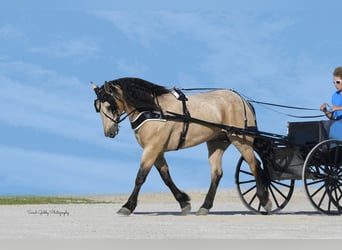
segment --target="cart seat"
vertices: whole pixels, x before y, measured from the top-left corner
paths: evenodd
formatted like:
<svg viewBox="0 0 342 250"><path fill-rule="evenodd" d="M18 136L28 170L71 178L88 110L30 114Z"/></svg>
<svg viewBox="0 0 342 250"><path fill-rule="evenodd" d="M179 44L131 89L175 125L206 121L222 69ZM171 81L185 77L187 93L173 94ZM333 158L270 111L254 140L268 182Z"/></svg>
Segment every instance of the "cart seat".
<svg viewBox="0 0 342 250"><path fill-rule="evenodd" d="M303 145L313 146L324 140L328 139L329 137L329 133L330 121L309 121L307 122L289 122L288 125L288 139L291 144L298 145Z"/></svg>
<svg viewBox="0 0 342 250"><path fill-rule="evenodd" d="M288 139L291 144L300 145L313 145L317 144L323 140L332 139L342 140L342 120L326 120L322 121L297 122L288 122Z"/></svg>

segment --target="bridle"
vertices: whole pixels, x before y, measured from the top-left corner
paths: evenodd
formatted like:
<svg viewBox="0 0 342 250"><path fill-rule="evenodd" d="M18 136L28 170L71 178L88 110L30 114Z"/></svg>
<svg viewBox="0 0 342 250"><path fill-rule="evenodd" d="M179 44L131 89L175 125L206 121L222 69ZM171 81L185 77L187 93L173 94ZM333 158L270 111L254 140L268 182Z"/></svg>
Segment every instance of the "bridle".
<svg viewBox="0 0 342 250"><path fill-rule="evenodd" d="M94 100L94 107L96 112L99 113L101 112L101 104L104 102L108 102L110 106L109 105L112 115L113 116L111 116L102 110L103 115L117 125L116 132L117 135L119 131L119 123L120 123L126 119L129 115L136 111L137 110L134 110L127 114L122 118L120 117L126 113L124 110L120 115L119 111L118 106L115 100L116 99L114 95L112 94L107 93L103 87L99 88L94 89L97 96L97 99Z"/></svg>

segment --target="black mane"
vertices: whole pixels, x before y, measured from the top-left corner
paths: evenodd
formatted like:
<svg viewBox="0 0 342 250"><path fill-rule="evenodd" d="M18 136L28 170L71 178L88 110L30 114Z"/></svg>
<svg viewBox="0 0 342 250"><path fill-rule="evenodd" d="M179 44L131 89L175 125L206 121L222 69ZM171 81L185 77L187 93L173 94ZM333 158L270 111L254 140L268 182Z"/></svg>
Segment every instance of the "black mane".
<svg viewBox="0 0 342 250"><path fill-rule="evenodd" d="M167 88L157 85L145 80L138 78L131 78L127 77L125 78L121 78L114 80L106 82L110 86L112 91L113 91L114 95L118 94L114 86L119 86L123 92L123 96L126 102L131 106L135 108L140 112L145 111L159 111L160 109L159 105L156 102L155 98L159 96L171 92Z"/></svg>

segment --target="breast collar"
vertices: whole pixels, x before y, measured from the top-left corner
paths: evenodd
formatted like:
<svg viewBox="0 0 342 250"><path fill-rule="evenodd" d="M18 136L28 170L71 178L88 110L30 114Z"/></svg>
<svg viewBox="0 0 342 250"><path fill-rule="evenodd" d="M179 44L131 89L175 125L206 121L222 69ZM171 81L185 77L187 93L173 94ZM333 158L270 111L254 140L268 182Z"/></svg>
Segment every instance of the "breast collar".
<svg viewBox="0 0 342 250"><path fill-rule="evenodd" d="M191 117L189 112L187 108L186 101L187 103L188 99L185 95L180 89L174 88L169 92L176 98L176 99L182 102L183 116L182 114L180 119L179 117L175 119L174 118L176 117L172 116L173 120L177 120L178 121L183 122L183 129L180 135L180 137L178 145L176 149L177 150L181 148L185 141L189 126L189 120ZM137 131L145 122L153 120L154 121L161 121L166 122L171 117L168 115L162 115L164 114L159 112L153 111L144 111L140 113L139 113L137 117L132 121L131 122L131 126L134 131Z"/></svg>
<svg viewBox="0 0 342 250"><path fill-rule="evenodd" d="M156 121L162 121L166 122L167 121L163 116L161 113L157 112L148 111L144 111L140 113L139 113L137 117L132 121L131 122L131 126L134 131L137 131L145 122L153 120Z"/></svg>

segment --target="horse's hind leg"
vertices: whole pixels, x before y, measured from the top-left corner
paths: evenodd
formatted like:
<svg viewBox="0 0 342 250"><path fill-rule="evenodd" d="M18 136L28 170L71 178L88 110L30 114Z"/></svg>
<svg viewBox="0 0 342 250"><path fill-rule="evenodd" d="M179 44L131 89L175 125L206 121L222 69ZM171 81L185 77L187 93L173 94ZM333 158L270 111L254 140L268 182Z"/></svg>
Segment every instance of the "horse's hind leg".
<svg viewBox="0 0 342 250"><path fill-rule="evenodd" d="M224 152L230 144L224 135L224 138L218 138L207 142L208 151L209 155L209 160L211 168L211 183L203 204L197 212L197 215L207 215L212 207L218 186L223 174L222 169L222 156Z"/></svg>
<svg viewBox="0 0 342 250"><path fill-rule="evenodd" d="M259 164L254 154L252 144L253 146L253 138L246 136L243 138L236 136L229 136L229 137L232 142L240 152L245 160L249 166L256 180L257 193L257 197L259 198L261 206L263 206L266 211L271 211L272 206L272 202L269 199L268 191L267 190L267 186L265 182L264 174L262 170L259 166Z"/></svg>
<svg viewBox="0 0 342 250"><path fill-rule="evenodd" d="M177 186L174 183L170 175L167 163L163 155L161 154L157 159L155 163L155 165L159 172L161 177L166 185L167 185L173 194L175 198L179 203L181 207L183 216L191 212L191 204L189 203L190 199L188 195L185 193L179 190Z"/></svg>

